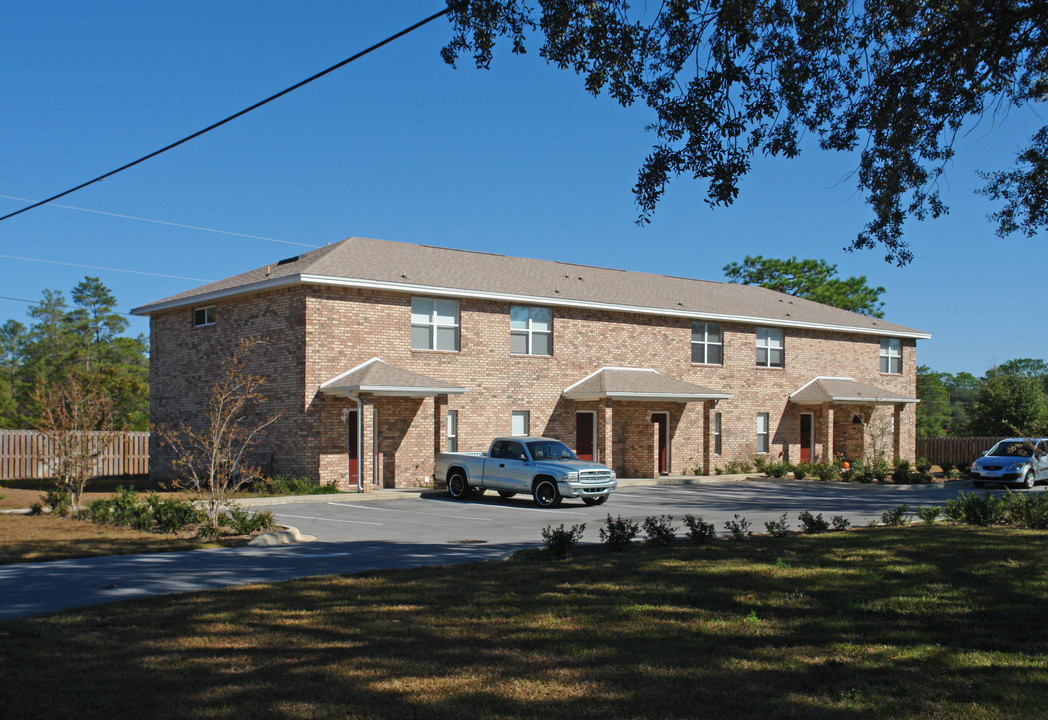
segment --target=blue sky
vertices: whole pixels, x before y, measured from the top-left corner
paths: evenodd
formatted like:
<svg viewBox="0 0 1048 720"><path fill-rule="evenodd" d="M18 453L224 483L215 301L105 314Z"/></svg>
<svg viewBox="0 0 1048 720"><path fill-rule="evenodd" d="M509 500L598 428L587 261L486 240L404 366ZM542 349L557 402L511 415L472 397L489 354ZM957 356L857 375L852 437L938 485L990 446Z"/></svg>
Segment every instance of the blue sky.
<svg viewBox="0 0 1048 720"><path fill-rule="evenodd" d="M64 205L284 241L275 242L53 207L40 208L0 223L0 295L35 300L48 288L68 292L86 274L100 276L126 310L201 284L188 278L215 280L354 235L719 280L725 265L749 255L825 258L846 276L865 274L870 284L884 286L885 319L932 333L918 344L918 361L941 371L982 373L994 364L1018 357L1048 358L1048 338L1036 316L1048 254L1041 236L998 239L986 217L994 205L972 191L981 184L974 171L1009 167L1015 152L1045 121L1031 108L984 120L962 137L942 188L951 215L905 228L916 259L905 269L886 264L880 251L849 253L842 250L870 216L849 175L857 157L809 149L796 160L757 160L734 206L711 211L703 202L704 184L684 178L674 181L650 225L639 228L630 188L654 138L643 130L649 112L588 95L575 75L546 66L536 50L518 58L504 43L490 71L475 70L466 58L453 70L438 55L451 30L443 18L338 71L184 146L58 201ZM186 0L181 2L13 0L0 5L3 108L0 112L0 195L38 200L107 172L254 103L441 9L437 0L390 3L346 1L278 3ZM13 256L175 276L159 277L17 260ZM25 303L0 299L0 318L27 321ZM148 321L133 317L130 333L148 333ZM0 215L25 204L0 197Z"/></svg>

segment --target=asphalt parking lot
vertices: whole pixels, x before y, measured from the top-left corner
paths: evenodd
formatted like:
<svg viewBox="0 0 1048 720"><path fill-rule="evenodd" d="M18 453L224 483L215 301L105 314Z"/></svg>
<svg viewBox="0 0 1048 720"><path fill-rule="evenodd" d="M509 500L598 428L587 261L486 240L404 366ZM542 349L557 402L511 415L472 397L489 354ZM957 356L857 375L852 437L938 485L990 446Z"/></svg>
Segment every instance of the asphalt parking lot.
<svg viewBox="0 0 1048 720"><path fill-rule="evenodd" d="M313 542L271 547L243 547L143 555L114 556L0 566L0 620L122 600L322 575L497 559L521 548L541 546L541 530L546 526L587 524L583 543L599 543L598 530L608 514L641 520L650 515L672 515L683 537L683 515L691 513L713 523L721 536L727 534L723 524L737 513L750 521L753 532L764 532L764 522L786 515L791 528L798 529L797 514L805 510L830 518L843 514L855 527L880 518L881 513L904 503L912 506L941 504L961 491L971 490L971 483L949 483L945 487L857 485L835 483L745 482L705 482L701 484L621 487L604 506L588 507L578 501L566 501L557 509L538 509L527 496L503 499L492 493L458 502L441 493L399 493L396 500L379 492L372 496L332 496L328 499L252 506L256 509L270 509L279 521L318 538Z"/></svg>

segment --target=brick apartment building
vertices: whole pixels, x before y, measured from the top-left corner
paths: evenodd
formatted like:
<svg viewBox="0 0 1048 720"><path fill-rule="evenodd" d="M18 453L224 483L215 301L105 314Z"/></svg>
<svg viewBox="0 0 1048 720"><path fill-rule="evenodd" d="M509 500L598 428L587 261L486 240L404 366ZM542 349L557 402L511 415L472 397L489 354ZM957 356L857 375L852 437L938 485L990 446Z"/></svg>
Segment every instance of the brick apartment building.
<svg viewBox="0 0 1048 720"><path fill-rule="evenodd" d="M762 456L790 461L876 454L915 460L916 345L927 333L762 288L360 238L352 238L135 309L151 321L151 418L154 427L199 419L208 387L242 337L262 338L249 360L251 372L265 376L266 413L281 412L253 459L274 474L305 475L346 488L415 486L430 480L436 451L484 451L494 435L527 434L559 438L581 455L610 465L622 478L707 472L734 459ZM160 478L171 474L169 450L152 441L151 469Z"/></svg>

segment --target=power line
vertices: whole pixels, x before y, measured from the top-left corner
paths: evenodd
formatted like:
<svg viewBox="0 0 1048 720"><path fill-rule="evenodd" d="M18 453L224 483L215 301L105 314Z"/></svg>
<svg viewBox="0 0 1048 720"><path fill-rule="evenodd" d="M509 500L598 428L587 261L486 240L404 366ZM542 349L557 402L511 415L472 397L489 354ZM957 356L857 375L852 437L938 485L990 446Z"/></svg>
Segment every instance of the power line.
<svg viewBox="0 0 1048 720"><path fill-rule="evenodd" d="M0 258L43 263L97 270L112 272L116 272L171 279L184 280L203 282L213 282L209 279L170 275L141 271L121 269L67 262L16 256L0 254Z"/></svg>
<svg viewBox="0 0 1048 720"><path fill-rule="evenodd" d="M322 247L317 245L295 242L216 229L145 218L85 208L54 203L45 203L51 207L80 211L114 217L158 224L187 229L196 230L252 239L256 239L285 244L313 248ZM34 202L25 198L0 194L0 198L26 202Z"/></svg>
<svg viewBox="0 0 1048 720"><path fill-rule="evenodd" d="M310 77L205 128L94 179L80 184L70 189L1 217L0 222L56 200L139 164L200 136L322 77L364 56L450 12L448 7L381 41Z"/></svg>
<svg viewBox="0 0 1048 720"><path fill-rule="evenodd" d="M34 305L43 305L42 301L37 301L0 295L0 300L5 300L19 302ZM113 310L112 312L117 314L124 315L131 317L135 317L130 313Z"/></svg>

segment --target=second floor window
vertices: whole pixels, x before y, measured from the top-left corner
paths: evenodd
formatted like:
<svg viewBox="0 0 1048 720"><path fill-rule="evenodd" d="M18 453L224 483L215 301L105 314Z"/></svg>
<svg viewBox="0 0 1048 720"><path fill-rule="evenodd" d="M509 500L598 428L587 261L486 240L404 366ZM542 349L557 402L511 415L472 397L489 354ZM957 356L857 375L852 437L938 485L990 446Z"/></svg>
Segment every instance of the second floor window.
<svg viewBox="0 0 1048 720"><path fill-rule="evenodd" d="M411 349L416 350L432 350L459 351L459 304L457 300L417 297L413 297L411 303Z"/></svg>
<svg viewBox="0 0 1048 720"><path fill-rule="evenodd" d="M880 341L880 373L902 374L901 355L901 340L896 338L882 338Z"/></svg>
<svg viewBox="0 0 1048 720"><path fill-rule="evenodd" d="M723 339L721 326L719 323L693 322L692 327L691 354L691 362L695 364L710 364L719 365L723 363Z"/></svg>
<svg viewBox="0 0 1048 720"><path fill-rule="evenodd" d="M193 313L194 327L200 327L214 325L215 323L215 307L214 305L194 309Z"/></svg>
<svg viewBox="0 0 1048 720"><path fill-rule="evenodd" d="M510 354L552 356L552 314L549 308L522 306L512 306L510 316L511 324L510 343Z"/></svg>
<svg viewBox="0 0 1048 720"><path fill-rule="evenodd" d="M780 368L784 367L784 331L780 328L771 328L759 327L756 331L756 365L760 367L773 367Z"/></svg>

